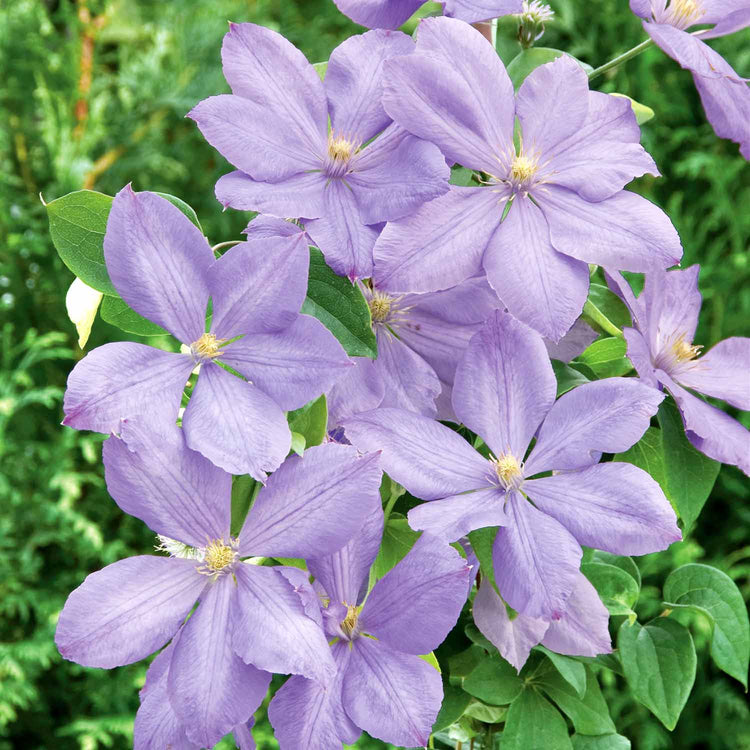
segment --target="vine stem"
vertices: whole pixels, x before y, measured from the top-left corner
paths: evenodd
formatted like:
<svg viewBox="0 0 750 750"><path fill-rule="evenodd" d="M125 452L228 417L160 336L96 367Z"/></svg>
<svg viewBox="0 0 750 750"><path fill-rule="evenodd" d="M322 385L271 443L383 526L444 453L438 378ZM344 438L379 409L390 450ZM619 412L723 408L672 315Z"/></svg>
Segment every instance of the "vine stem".
<svg viewBox="0 0 750 750"><path fill-rule="evenodd" d="M650 37L623 54L616 57L589 73L588 77L590 81L606 72L635 57L655 43Z"/></svg>
<svg viewBox="0 0 750 750"><path fill-rule="evenodd" d="M220 249L225 247L229 247L242 243L241 239L236 241L230 241L222 242L218 244L213 246L211 249L214 253Z"/></svg>

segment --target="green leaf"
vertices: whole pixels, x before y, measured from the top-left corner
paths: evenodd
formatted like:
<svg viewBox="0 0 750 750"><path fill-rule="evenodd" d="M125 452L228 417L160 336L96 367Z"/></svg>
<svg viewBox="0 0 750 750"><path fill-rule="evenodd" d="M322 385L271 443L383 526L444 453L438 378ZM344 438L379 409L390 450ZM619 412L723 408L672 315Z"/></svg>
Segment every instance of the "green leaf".
<svg viewBox="0 0 750 750"><path fill-rule="evenodd" d="M553 359L551 362L557 381L557 396L558 398L565 393L580 385L590 382L588 378L579 371L567 364Z"/></svg>
<svg viewBox="0 0 750 750"><path fill-rule="evenodd" d="M413 546L419 536L419 532L412 530L409 526L406 518L396 513L392 513L385 526L381 546L376 559L372 567L374 577L376 581L384 576L399 562L403 559Z"/></svg>
<svg viewBox="0 0 750 750"><path fill-rule="evenodd" d="M684 426L678 408L671 397L664 400L659 408L657 416L662 432L662 441L664 457L666 492L668 498L683 522L685 533L689 531L697 519L713 487L721 465L695 449L685 435Z"/></svg>
<svg viewBox="0 0 750 750"><path fill-rule="evenodd" d="M612 615L626 615L634 617L633 607L639 597L639 586L637 582L631 575L620 568L610 564L598 562L590 562L581 564L581 571L589 580L596 589L602 601Z"/></svg>
<svg viewBox="0 0 750 750"><path fill-rule="evenodd" d="M453 655L449 658L448 662L450 681L450 685L461 685L463 681L477 666L487 656L483 648L472 644L468 649Z"/></svg>
<svg viewBox="0 0 750 750"><path fill-rule="evenodd" d="M586 692L586 670L584 665L580 662L568 656L558 654L549 650L543 646L539 645L534 648L545 655L558 671L560 675L575 691L579 698L583 698Z"/></svg>
<svg viewBox="0 0 750 750"><path fill-rule="evenodd" d="M231 514L230 531L233 537L238 536L243 525L248 512L256 495L262 485L249 475L239 475L232 478L231 502Z"/></svg>
<svg viewBox="0 0 750 750"><path fill-rule="evenodd" d="M293 558L275 557L274 559L283 565L297 568L303 570L307 570L307 566L305 560L300 558Z"/></svg>
<svg viewBox="0 0 750 750"><path fill-rule="evenodd" d="M623 622L618 635L618 647L626 678L635 698L646 707L670 730L674 729L694 683L696 671L696 657L694 645L689 631L679 623L666 617L660 617L642 627L639 623Z"/></svg>
<svg viewBox="0 0 750 750"><path fill-rule="evenodd" d="M507 71L515 89L519 88L523 81L533 70L541 65L551 62L565 53L563 51L551 48L537 47L532 47L523 50L508 64ZM591 66L578 60L575 61L588 73L594 69Z"/></svg>
<svg viewBox="0 0 750 750"><path fill-rule="evenodd" d="M438 661L433 651L431 653L419 655L419 658L423 660L432 666L439 673L441 673L441 669Z"/></svg>
<svg viewBox="0 0 750 750"><path fill-rule="evenodd" d="M624 339L616 337L607 337L593 342L577 359L591 368L598 378L604 378L621 376L633 369L630 360L625 356L627 345Z"/></svg>
<svg viewBox="0 0 750 750"><path fill-rule="evenodd" d="M535 689L525 689L511 705L507 715L505 727L502 735L501 750L573 750L565 720L555 708L541 695Z"/></svg>
<svg viewBox="0 0 750 750"><path fill-rule="evenodd" d="M498 654L491 654L484 657L476 667L463 682L463 689L468 693L486 703L497 706L510 704L519 695L523 688L523 683L517 674L516 669Z"/></svg>
<svg viewBox="0 0 750 750"><path fill-rule="evenodd" d="M320 62L313 64L313 67L316 71L321 79L324 80L327 70L328 60Z"/></svg>
<svg viewBox="0 0 750 750"><path fill-rule="evenodd" d="M326 397L323 395L309 402L299 409L287 413L287 420L291 431L299 434L305 438L305 448L321 444L325 438L327 431L327 421L328 417Z"/></svg>
<svg viewBox="0 0 750 750"><path fill-rule="evenodd" d="M664 585L665 606L671 608L685 608L702 613L709 618L713 626L711 645L711 655L718 667L741 682L747 690L748 665L750 658L750 624L742 594L732 579L723 572L711 566L695 563L690 563L677 568L668 577Z"/></svg>
<svg viewBox="0 0 750 750"><path fill-rule="evenodd" d="M373 331L369 307L359 287L334 273L326 264L320 251L311 247L307 297L302 306L301 312L315 317L321 321L339 341L349 356L377 357L377 342Z"/></svg>
<svg viewBox="0 0 750 750"><path fill-rule="evenodd" d="M460 718L464 713L466 709L472 701L472 697L459 687L448 684L444 684L444 695L440 710L432 728L432 732L438 732L448 727Z"/></svg>
<svg viewBox="0 0 750 750"><path fill-rule="evenodd" d="M471 642L483 648L488 651L493 653L497 651L496 647L481 633L474 623L470 622L464 628L464 633Z"/></svg>
<svg viewBox="0 0 750 750"><path fill-rule="evenodd" d="M473 170L457 165L451 168L450 184L458 186L466 186L477 185L473 181Z"/></svg>
<svg viewBox="0 0 750 750"><path fill-rule="evenodd" d="M468 537L472 548L477 557L480 567L480 572L483 577L490 581L497 594L500 595L495 578L492 552L494 541L498 531L498 527L485 527L469 532Z"/></svg>
<svg viewBox="0 0 750 750"><path fill-rule="evenodd" d="M143 317L133 310L118 296L105 295L102 300L100 311L102 319L126 332L143 336L170 335L167 331Z"/></svg>
<svg viewBox="0 0 750 750"><path fill-rule="evenodd" d="M298 455L303 456L306 445L305 437L301 434L293 431L291 431L291 450Z"/></svg>
<svg viewBox="0 0 750 750"><path fill-rule="evenodd" d="M605 551L599 550L593 550L591 556L587 562L599 562L613 565L621 569L630 575L636 582L640 591L641 583L641 575L638 567L632 557L616 555Z"/></svg>
<svg viewBox="0 0 750 750"><path fill-rule="evenodd" d="M575 689L558 671L550 669L539 677L538 683L548 696L571 720L577 732L591 735L612 733L617 730L610 716L608 707L602 695L598 682L591 671L580 665L584 669L585 679L585 694L580 698Z"/></svg>
<svg viewBox="0 0 750 750"><path fill-rule="evenodd" d="M608 734L596 736L588 736L575 733L572 737L573 750L630 750L631 744L629 739L619 734Z"/></svg>
<svg viewBox="0 0 750 750"><path fill-rule="evenodd" d="M636 466L647 472L652 478L658 482L664 492L668 493L666 481L664 451L662 441L662 431L655 427L649 427L640 440L628 450L613 457L613 461L627 462Z"/></svg>
<svg viewBox="0 0 750 750"><path fill-rule="evenodd" d="M618 328L631 325L631 316L628 309L619 297L606 286L598 283L590 283L589 291L587 302L594 306L598 312L602 315L614 326Z"/></svg>
<svg viewBox="0 0 750 750"><path fill-rule="evenodd" d="M507 713L507 707L503 706L491 706L476 700L470 703L469 707L465 710L464 715L475 719L484 723L491 724L503 722Z"/></svg>
<svg viewBox="0 0 750 750"><path fill-rule="evenodd" d="M628 99L635 115L638 126L652 119L655 115L654 110L649 107L638 102L627 95L613 92L610 95L623 98Z"/></svg>

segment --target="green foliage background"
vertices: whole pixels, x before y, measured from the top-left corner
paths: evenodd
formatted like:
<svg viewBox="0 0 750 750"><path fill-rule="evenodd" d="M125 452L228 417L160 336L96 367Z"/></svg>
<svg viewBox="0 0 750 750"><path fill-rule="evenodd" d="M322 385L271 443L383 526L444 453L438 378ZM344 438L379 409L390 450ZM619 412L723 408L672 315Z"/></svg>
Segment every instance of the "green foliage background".
<svg viewBox="0 0 750 750"><path fill-rule="evenodd" d="M81 354L63 304L72 277L53 249L39 192L47 201L87 185L111 195L131 180L136 188L177 194L195 208L212 242L238 238L248 219L237 211L223 212L213 197L213 183L229 168L183 115L201 98L228 90L221 74L219 50L227 19L260 23L281 31L314 62L324 60L341 39L358 31L328 0L183 0L174 3L150 0L7 0L0 7L0 299L2 351L0 382L0 750L128 748L145 664L108 671L86 669L62 660L53 644L54 623L67 595L88 573L125 556L149 552L155 540L142 523L121 513L106 494L100 457L100 437L61 428L61 397L68 372ZM663 172L663 179L644 178L634 188L666 208L684 241L686 266L699 261L705 303L697 341L709 345L731 335L746 335L750 311L750 171L733 144L717 139L706 121L690 75L654 48L596 82L600 90L624 92L656 110L656 118L643 127L643 142ZM696 686L676 730L671 735L623 689L623 681L606 671L600 679L619 732L630 737L636 750L699 748L726 750L750 749L750 713L740 686L715 668L707 655L707 625L692 625L700 660ZM638 614L658 615L661 585L667 572L683 562L704 561L723 569L736 581L747 600L750 589L750 489L738 471L725 466L692 536L669 551L639 560L645 583ZM551 0L557 15L542 44L562 49L595 66L637 44L645 35L624 0ZM741 74L750 74L750 45L745 34L713 42ZM123 337L118 330L97 319L88 348ZM255 735L260 748L276 748L268 724L261 718ZM93 50L90 86L85 79L87 49ZM364 738L359 747L380 748L383 744ZM502 23L499 33L510 39L512 24Z"/></svg>

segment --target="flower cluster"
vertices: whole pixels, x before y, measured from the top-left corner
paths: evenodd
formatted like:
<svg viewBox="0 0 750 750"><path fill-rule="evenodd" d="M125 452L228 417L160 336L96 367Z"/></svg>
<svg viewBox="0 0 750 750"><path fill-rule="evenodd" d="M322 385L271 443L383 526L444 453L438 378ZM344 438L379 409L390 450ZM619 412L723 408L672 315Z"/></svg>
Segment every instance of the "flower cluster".
<svg viewBox="0 0 750 750"><path fill-rule="evenodd" d="M446 17L423 20L416 40L382 27L351 38L333 50L324 79L281 34L252 24L232 24L222 47L224 73L233 93L202 100L189 113L207 140L237 169L219 180L215 195L225 207L262 212L246 229L247 237L218 258L199 228L176 206L158 194L123 188L112 201L103 248L109 279L128 307L175 336L181 352L124 342L105 344L81 359L68 378L64 425L108 434L102 451L107 487L116 503L155 532L157 554L124 559L90 575L70 596L60 616L56 639L60 654L85 666L109 668L129 664L162 649L149 668L135 725L135 748L210 748L230 731L242 749L255 747L250 729L274 673L292 675L270 702L269 717L282 750L327 750L355 742L361 731L402 747L426 746L443 698L441 675L425 657L443 642L469 599L476 626L517 670L538 643L560 654L591 656L611 651L607 609L580 568L584 545L616 555L639 555L664 549L682 538L676 515L659 484L643 469L607 456L626 451L642 438L668 392L680 407L688 438L699 451L750 472L750 440L744 427L688 389L750 409L750 339L730 338L702 356L693 341L698 315L697 269L666 271L681 259L681 240L661 209L624 187L635 177L660 172L643 146L629 101L589 90L586 72L568 55L532 70L517 92L493 47L467 23L512 13L540 25L551 16L539 3L445 0ZM633 315L624 335L637 377L610 377L581 384L560 396L552 360L569 361L599 336L581 317L593 272L598 265ZM331 267L355 285L377 341L377 358L351 357L320 320L301 312L308 288L309 244L319 247ZM692 22L717 23L712 35L740 28L748 14L696 15L698 3L631 3L659 44L676 50ZM420 538L384 575L373 568L393 504L380 499L382 471L409 491L408 523ZM287 414L326 395L329 438L295 456ZM337 1L340 8L364 25L395 28L420 4L409 0ZM705 103L721 98L737 83L712 57L693 68ZM236 518L232 475L250 475L257 483L250 509ZM478 561L471 535L489 528L492 553ZM645 272L645 290L636 298L622 271ZM455 164L474 174L469 186L448 184ZM746 142L747 117L718 133Z"/></svg>

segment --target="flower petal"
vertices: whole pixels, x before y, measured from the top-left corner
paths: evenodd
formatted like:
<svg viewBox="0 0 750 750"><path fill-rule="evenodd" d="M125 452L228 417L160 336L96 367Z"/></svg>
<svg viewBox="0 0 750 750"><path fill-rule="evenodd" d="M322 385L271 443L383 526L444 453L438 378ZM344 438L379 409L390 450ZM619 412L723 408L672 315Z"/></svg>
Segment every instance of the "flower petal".
<svg viewBox="0 0 750 750"><path fill-rule="evenodd" d="M628 378L607 378L580 386L567 392L555 403L538 432L537 442L526 463L526 476L550 470L570 470L582 468L598 462L602 452L617 453L625 451L638 441L649 425L651 417L656 414L664 394L636 379Z"/></svg>
<svg viewBox="0 0 750 750"><path fill-rule="evenodd" d="M370 28L396 29L404 23L422 4L422 0L333 0L340 11L358 24Z"/></svg>
<svg viewBox="0 0 750 750"><path fill-rule="evenodd" d="M511 14L520 14L522 10L522 2L518 0L444 0L444 14L451 17L470 23L491 19Z"/></svg>
<svg viewBox="0 0 750 750"><path fill-rule="evenodd" d="M158 650L174 635L208 581L196 571L195 561L151 556L136 556L119 561L91 574L69 596L58 620L55 641L62 657L86 666L109 668L135 662Z"/></svg>
<svg viewBox="0 0 750 750"><path fill-rule="evenodd" d="M183 343L189 344L198 339L205 330L205 319L209 293L205 277L215 259L206 239L201 232L178 208L162 197L150 192L135 193L128 184L114 197L104 239L104 255L111 280L123 300L138 313L169 331Z"/></svg>
<svg viewBox="0 0 750 750"><path fill-rule="evenodd" d="M580 317L572 327L559 342L555 343L549 340L545 340L545 347L550 358L567 363L581 354L594 341L599 337L599 334L592 328Z"/></svg>
<svg viewBox="0 0 750 750"><path fill-rule="evenodd" d="M655 374L655 368L652 361L652 356L647 342L643 335L636 329L627 327L623 329L623 337L627 343L627 355L634 367L638 375L644 383L654 388L659 389L659 383Z"/></svg>
<svg viewBox="0 0 750 750"><path fill-rule="evenodd" d="M549 230L544 213L525 196L517 195L508 214L490 241L483 260L483 266L490 284L512 315L548 338L558 342L569 330L580 315L588 293L589 283L589 270L587 264L556 251L550 242Z"/></svg>
<svg viewBox="0 0 750 750"><path fill-rule="evenodd" d="M103 433L119 433L121 420L142 417L152 423L168 425L176 422L182 391L195 364L190 357L131 342L107 343L93 350L77 363L69 376L64 399L65 425L81 430L85 429Z"/></svg>
<svg viewBox="0 0 750 750"><path fill-rule="evenodd" d="M336 381L326 396L328 409L328 424L329 430L339 426L348 417L377 408L382 401L385 391L385 385L375 361L365 357L353 357L354 366Z"/></svg>
<svg viewBox="0 0 750 750"><path fill-rule="evenodd" d="M480 330L472 339L456 372L452 403L457 415L467 427L481 436L497 457L509 452L521 463L533 435L554 402L556 390L556 380L541 336L506 313L498 310L491 315Z"/></svg>
<svg viewBox="0 0 750 750"><path fill-rule="evenodd" d="M527 480L523 486L524 491L539 509L565 526L580 544L621 555L641 555L666 549L670 544L682 538L674 511L658 484L644 471L630 464L618 462L608 462L573 472L564 472L534 480Z"/></svg>
<svg viewBox="0 0 750 750"><path fill-rule="evenodd" d="M410 493L424 500L433 500L488 486L491 481L491 465L453 430L429 418L398 409L381 408L344 420L347 437L362 451L381 450L381 467L396 481L405 486Z"/></svg>
<svg viewBox="0 0 750 750"><path fill-rule="evenodd" d="M367 516L380 501L379 490L381 475L377 452L360 456L353 447L329 443L307 449L302 457L291 455L269 479L267 485L261 490L250 511L240 534L240 554L277 557L308 558L332 553L343 546L358 532Z"/></svg>
<svg viewBox="0 0 750 750"><path fill-rule="evenodd" d="M202 365L201 372L185 411L183 421L187 445L203 454L216 465L233 474L250 474L259 481L265 480L266 473L277 469L290 449L291 435L286 419L280 407L260 389L212 363Z"/></svg>
<svg viewBox="0 0 750 750"><path fill-rule="evenodd" d="M292 221L267 215L258 215L250 222L243 232L249 240L256 239L266 239L280 237L289 237L304 233L304 230L297 224Z"/></svg>

